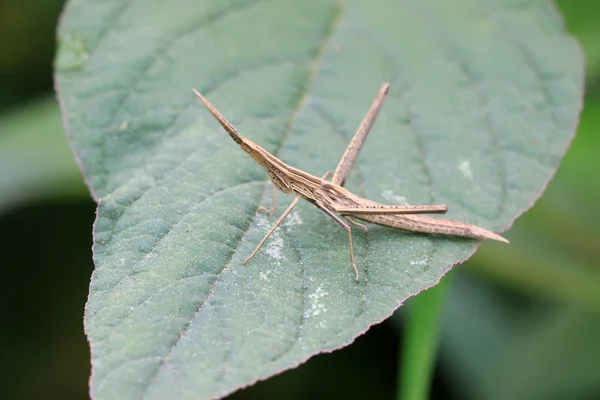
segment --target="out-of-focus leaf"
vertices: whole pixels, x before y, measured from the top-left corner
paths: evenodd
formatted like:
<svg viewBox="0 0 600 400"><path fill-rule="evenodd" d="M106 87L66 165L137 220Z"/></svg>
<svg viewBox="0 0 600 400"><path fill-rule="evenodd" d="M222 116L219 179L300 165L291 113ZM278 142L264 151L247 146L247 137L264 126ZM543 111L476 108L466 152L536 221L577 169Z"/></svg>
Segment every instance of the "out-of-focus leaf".
<svg viewBox="0 0 600 400"><path fill-rule="evenodd" d="M444 307L446 295L451 285L451 276L446 275L439 284L411 300L405 320L406 328L398 362L400 366L397 383L397 400L419 400L429 398L432 378L437 356L441 317Z"/></svg>
<svg viewBox="0 0 600 400"><path fill-rule="evenodd" d="M600 242L600 213L597 208L600 198L598 185L584 183L597 181L597 173L600 169L600 161L595 150L600 147L600 141L597 132L600 122L600 102L591 99L583 110L577 136L559 171L544 196L531 211L522 217L507 236L513 242L509 248L486 243L468 263L473 269L506 284L537 296L573 303L594 311L600 311L600 250L598 246Z"/></svg>
<svg viewBox="0 0 600 400"><path fill-rule="evenodd" d="M593 81L600 79L600 46L597 45L600 41L600 24L598 24L598 17L600 14L600 3L595 0L580 0L576 1L568 0L557 0L560 11L564 14L570 32L577 37L581 44L586 55L586 69L590 79Z"/></svg>
<svg viewBox="0 0 600 400"><path fill-rule="evenodd" d="M246 268L240 265L277 217L255 213L260 204L271 203L265 172L238 148L192 96L192 86L209 97L244 134L290 164L317 175L333 169L382 81L392 81L390 96L347 185L358 194L387 203L449 203L451 218L469 221L493 230L503 230L537 198L554 172L572 136L581 104L583 60L576 44L566 34L553 8L545 2L511 1L312 1L297 2L235 1L203 2L184 0L169 2L83 0L69 3L61 25L56 80L73 144L93 193L100 202L94 233L95 270L85 319L92 350L92 395L98 399L215 398L294 366L313 355L346 346L369 327L390 315L405 299L436 283L451 266L469 257L477 245L470 240L405 233L373 226L367 234L356 232L354 247L363 280L354 283L345 234L332 221L305 203L298 208Z"/></svg>
<svg viewBox="0 0 600 400"><path fill-rule="evenodd" d="M498 281L544 298L559 300L564 302L577 304L593 311L600 311L600 270L598 266L576 260L563 253L561 248L551 241L544 240L536 241L528 237L536 232L524 229L510 236L514 243L521 240L528 245L517 245L506 252L496 246L488 246L471 259L469 265L479 273L492 277Z"/></svg>
<svg viewBox="0 0 600 400"><path fill-rule="evenodd" d="M597 355L600 351L600 343L597 339L600 332L600 315L596 312L587 312L575 306L532 303L529 307L510 308L492 288L472 280L461 274L456 274L446 308L441 349L444 371L457 381L456 387L465 390L461 398L500 400L543 399L584 399L595 398L600 391L600 371L597 367Z"/></svg>
<svg viewBox="0 0 600 400"><path fill-rule="evenodd" d="M59 109L56 100L52 98L45 98L30 104L24 108L8 112L0 116L0 214L21 202L49 196L87 196L82 177L73 158L72 153L65 138Z"/></svg>

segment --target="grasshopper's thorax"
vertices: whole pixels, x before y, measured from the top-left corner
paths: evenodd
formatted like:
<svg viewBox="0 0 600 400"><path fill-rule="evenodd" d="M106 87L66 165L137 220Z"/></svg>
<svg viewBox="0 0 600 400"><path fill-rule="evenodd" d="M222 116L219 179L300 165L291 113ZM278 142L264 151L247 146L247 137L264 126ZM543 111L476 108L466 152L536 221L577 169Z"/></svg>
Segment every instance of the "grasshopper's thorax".
<svg viewBox="0 0 600 400"><path fill-rule="evenodd" d="M287 194L291 192L292 190L290 183L285 177L284 175L278 174L275 170L265 168L274 186L280 191Z"/></svg>
<svg viewBox="0 0 600 400"><path fill-rule="evenodd" d="M326 204L329 204L333 206L345 207L354 206L358 205L359 202L357 201L358 197L350 192L344 188L338 185L330 183L323 183L323 184L317 193L317 197Z"/></svg>
<svg viewBox="0 0 600 400"><path fill-rule="evenodd" d="M292 190L289 179L286 176L285 171L282 171L280 165L279 166L280 161L265 150L265 149L246 139L246 141L240 147L245 151L259 164L263 167L268 174L274 186L280 191L287 194L291 192Z"/></svg>

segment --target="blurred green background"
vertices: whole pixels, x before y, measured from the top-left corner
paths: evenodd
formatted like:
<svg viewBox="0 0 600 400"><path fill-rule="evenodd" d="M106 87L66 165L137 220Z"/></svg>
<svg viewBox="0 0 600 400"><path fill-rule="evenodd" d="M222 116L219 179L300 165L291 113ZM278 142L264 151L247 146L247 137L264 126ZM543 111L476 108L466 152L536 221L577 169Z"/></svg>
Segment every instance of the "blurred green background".
<svg viewBox="0 0 600 400"><path fill-rule="evenodd" d="M600 399L600 213L600 159L600 24L600 2L596 0L562 0L557 3L570 32L579 39L586 56L586 97L577 136L544 196L505 235L512 243L509 247L486 242L472 259L452 272L453 279L445 306L440 349L431 398L443 399ZM66 141L52 87L52 59L55 47L55 29L63 0L3 0L0 4L0 273L0 308L3 319L0 335L0 397L4 399L88 399L89 351L83 329L83 311L93 266L91 258L91 230L96 211ZM398 351L403 329L402 309L393 318L371 329L351 346L331 354L319 355L300 367L234 394L231 398L393 398L396 388Z"/></svg>

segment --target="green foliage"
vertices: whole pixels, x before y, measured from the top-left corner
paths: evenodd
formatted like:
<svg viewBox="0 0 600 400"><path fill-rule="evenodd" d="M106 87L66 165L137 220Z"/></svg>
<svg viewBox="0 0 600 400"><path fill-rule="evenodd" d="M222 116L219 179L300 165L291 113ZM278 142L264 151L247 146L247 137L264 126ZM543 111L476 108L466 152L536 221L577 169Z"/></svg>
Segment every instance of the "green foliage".
<svg viewBox="0 0 600 400"><path fill-rule="evenodd" d="M407 5L385 0L373 2L195 2L97 2L87 0L69 3L60 30L56 81L70 137L94 197L100 202L94 233L94 272L85 321L92 348L92 392L95 398L199 398L220 396L291 367L318 353L340 348L393 312L404 300L435 284L451 266L469 257L477 246L474 241L410 234L373 226L368 234L356 233L357 262L366 281L354 283L344 232L306 203L298 209L247 268L240 265L277 217L255 214L260 204L271 202L264 172L232 142L192 97L193 86L209 97L247 136L292 165L318 175L333 169L382 80L392 81L392 91L347 186L358 194L386 203L449 203L451 217L496 230L504 229L535 200L553 174L573 134L582 96L582 59L576 44L566 35L553 9L545 3L428 1Z"/></svg>
<svg viewBox="0 0 600 400"><path fill-rule="evenodd" d="M87 196L81 177L67 143L64 139L64 132L57 103L53 98L45 98L12 112L0 116L0 146L0 179L0 214L8 212L15 206L24 202L47 197L80 197Z"/></svg>
<svg viewBox="0 0 600 400"><path fill-rule="evenodd" d="M406 326L404 343L399 354L399 371L397 393L397 400L417 400L430 398L431 382L438 350L439 334L441 318L448 290L452 282L451 275L446 275L439 284L411 300L407 317L405 318Z"/></svg>
<svg viewBox="0 0 600 400"><path fill-rule="evenodd" d="M454 280L455 289L447 300L441 351L444 362L444 370L460 389L460 398L501 400L542 399L594 399L600 391L600 374L597 367L597 355L600 350L600 345L597 340L600 329L600 315L567 303L515 301L508 303L501 300L502 293L489 285L482 285L464 276Z"/></svg>
<svg viewBox="0 0 600 400"><path fill-rule="evenodd" d="M600 391L600 371L596 366L600 345L597 339L600 328L600 298L598 288L600 284L600 215L596 206L600 201L600 192L595 182L600 160L593 154L600 144L598 135L600 102L593 91L582 114L577 136L558 173L543 197L530 212L520 218L510 232L511 246L502 248L491 243L485 245L469 261L469 270L478 274L458 274L447 302L443 323L441 355L444 370L464 398L509 399L555 398L594 399Z"/></svg>

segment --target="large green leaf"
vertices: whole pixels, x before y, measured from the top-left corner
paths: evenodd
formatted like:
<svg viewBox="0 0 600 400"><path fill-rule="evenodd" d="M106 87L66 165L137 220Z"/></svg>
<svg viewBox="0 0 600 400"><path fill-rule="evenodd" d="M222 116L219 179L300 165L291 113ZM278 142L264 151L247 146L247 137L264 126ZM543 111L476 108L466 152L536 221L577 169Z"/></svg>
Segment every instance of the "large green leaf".
<svg viewBox="0 0 600 400"><path fill-rule="evenodd" d="M542 193L574 132L582 97L583 61L577 44L567 36L553 8L545 1L321 1L119 1L81 0L68 3L60 29L56 79L64 117L77 155L99 207L94 232L94 272L84 321L92 350L91 394L98 399L214 398L297 365L313 355L346 346L373 324L387 318L405 299L436 283L450 267L471 255L478 244L473 240L412 234L374 226L366 233L355 231L355 249L362 279L356 283L349 261L346 235L333 221L308 204L300 205L247 267L241 264L278 216L257 214L258 205L272 203L266 175L226 134L194 98L192 86L207 96L247 136L295 167L320 175L333 169L382 81L392 81L390 96L348 182L349 190L384 203L448 203L451 217L501 232Z"/></svg>

